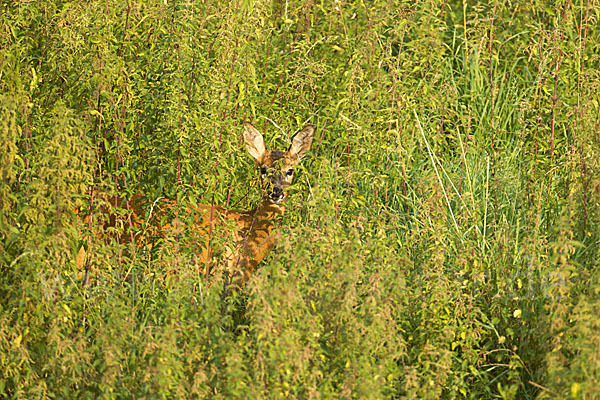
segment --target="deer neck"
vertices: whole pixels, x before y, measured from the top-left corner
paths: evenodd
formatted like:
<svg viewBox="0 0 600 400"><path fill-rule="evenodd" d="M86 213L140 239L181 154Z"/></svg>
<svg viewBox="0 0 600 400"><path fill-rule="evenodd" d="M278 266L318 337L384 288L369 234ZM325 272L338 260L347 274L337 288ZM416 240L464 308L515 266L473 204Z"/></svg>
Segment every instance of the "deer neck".
<svg viewBox="0 0 600 400"><path fill-rule="evenodd" d="M283 215L285 210L285 206L284 203L275 204L265 198L260 201L259 205L250 213L255 221L259 221L265 223L269 222L271 224Z"/></svg>

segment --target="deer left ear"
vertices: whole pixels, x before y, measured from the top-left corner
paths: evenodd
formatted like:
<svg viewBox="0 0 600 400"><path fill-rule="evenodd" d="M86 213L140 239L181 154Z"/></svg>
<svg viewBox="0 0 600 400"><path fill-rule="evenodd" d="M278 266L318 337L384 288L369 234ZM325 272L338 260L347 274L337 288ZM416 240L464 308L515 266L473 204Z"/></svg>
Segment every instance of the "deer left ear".
<svg viewBox="0 0 600 400"><path fill-rule="evenodd" d="M249 153L257 160L261 159L265 152L264 140L262 134L252 125L248 121L243 123L245 130L243 135L246 146Z"/></svg>
<svg viewBox="0 0 600 400"><path fill-rule="evenodd" d="M288 151L289 155L293 157L298 157L300 160L304 155L304 154L310 150L315 130L315 125L307 125L299 132L292 138L292 143Z"/></svg>

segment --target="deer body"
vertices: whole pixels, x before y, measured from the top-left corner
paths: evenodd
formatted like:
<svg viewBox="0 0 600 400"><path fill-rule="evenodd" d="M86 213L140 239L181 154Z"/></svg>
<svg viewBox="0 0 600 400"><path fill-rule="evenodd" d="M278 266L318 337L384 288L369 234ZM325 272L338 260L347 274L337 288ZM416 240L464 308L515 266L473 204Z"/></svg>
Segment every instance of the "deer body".
<svg viewBox="0 0 600 400"><path fill-rule="evenodd" d="M241 227L239 236L237 240L239 248L239 252L233 254L233 257L227 260L229 268L233 271L242 273L241 278L243 282L247 281L252 273L256 270L257 266L270 252L276 244L277 236L275 229L276 221L284 214L284 206L262 202L258 208L252 212L242 214L238 227Z"/></svg>
<svg viewBox="0 0 600 400"><path fill-rule="evenodd" d="M260 202L255 209L248 211L230 210L218 205L199 205L195 207L178 207L174 201L164 200L157 204L153 214L146 225L146 232L141 235L122 234L118 239L121 243L132 242L152 247L145 242L148 237L167 237L170 231L175 231L180 222L176 213L186 213L186 221L192 221L192 225L187 226L192 241L199 244L198 260L203 264L207 272L213 256L213 249L211 245L211 236L221 234L230 239L231 244L226 246L221 256L233 281L237 284L243 285L261 262L275 246L277 239L275 228L277 221L284 213L288 186L292 183L294 167L311 146L315 128L309 124L294 136L290 148L286 151L270 151L265 149L263 136L250 124L245 122L244 140L249 153L255 158L260 171L262 193ZM129 226L133 228L139 227L144 223L145 207L140 196L135 196L126 204L131 211L128 221ZM77 264L82 267L85 262L85 251L82 246L77 258ZM114 224L112 215L107 224ZM117 199L110 202L117 205Z"/></svg>

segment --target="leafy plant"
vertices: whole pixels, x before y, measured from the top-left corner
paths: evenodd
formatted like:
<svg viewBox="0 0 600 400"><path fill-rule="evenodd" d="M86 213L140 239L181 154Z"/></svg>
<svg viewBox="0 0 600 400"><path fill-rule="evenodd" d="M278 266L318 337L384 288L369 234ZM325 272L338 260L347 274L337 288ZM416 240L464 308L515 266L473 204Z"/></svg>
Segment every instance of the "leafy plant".
<svg viewBox="0 0 600 400"><path fill-rule="evenodd" d="M0 395L7 398L192 398L595 398L599 379L597 326L600 195L599 99L600 7L594 2L353 1L126 1L40 2L3 2L0 11ZM264 130L268 148L280 147L308 121L318 127L311 154L299 171L281 228L280 244L242 291L227 291L219 264L208 281L184 230L172 238L157 238L153 249L115 241L114 229L136 236L128 227L129 207L115 208L115 226L105 226L105 207L97 193L144 196L151 203L167 197L181 204L214 204L248 210L259 201L253 164L241 144L241 121L248 119ZM81 245L89 247L86 267L80 270L74 261ZM80 220L86 212L95 217L85 227Z"/></svg>

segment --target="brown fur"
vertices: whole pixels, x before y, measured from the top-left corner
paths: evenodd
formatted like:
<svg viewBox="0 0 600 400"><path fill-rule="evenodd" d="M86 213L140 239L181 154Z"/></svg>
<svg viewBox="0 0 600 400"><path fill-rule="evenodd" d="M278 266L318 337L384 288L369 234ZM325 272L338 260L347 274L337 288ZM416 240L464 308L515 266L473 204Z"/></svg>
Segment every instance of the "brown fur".
<svg viewBox="0 0 600 400"><path fill-rule="evenodd" d="M219 234L232 238L232 245L227 245L221 255L234 282L239 285L243 285L261 262L275 246L277 239L275 228L277 220L282 216L285 210L284 204L287 197L287 189L293 179L292 169L310 148L315 130L314 126L309 125L295 135L287 152L265 150L263 136L250 124L245 122L244 138L248 151L257 161L258 168L261 173L261 186L263 190L260 202L256 208L248 211L229 210L217 205L200 205L196 207L178 208L176 202L169 200L162 200L153 205L145 204L140 196L134 196L128 201L121 197L114 196L105 200L112 206L126 209L130 211L125 220L125 226L133 228L129 232L139 229L144 223L145 210L149 207L152 211L143 234L137 236L132 233L124 233L117 239L122 243L130 242L135 246L153 246L148 238L169 236L169 232L177 232L180 221L176 212L185 212L185 221L193 220L194 224L188 227L189 236L199 247L198 259L208 273L214 250L210 243L210 235ZM108 217L104 227L115 226L116 219L109 209L102 209L102 213ZM86 261L86 251L82 246L77 256L77 264L81 269ZM91 216L85 216L82 221L91 226Z"/></svg>

